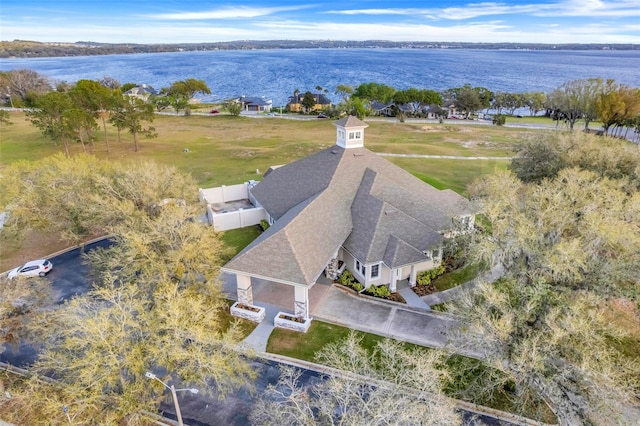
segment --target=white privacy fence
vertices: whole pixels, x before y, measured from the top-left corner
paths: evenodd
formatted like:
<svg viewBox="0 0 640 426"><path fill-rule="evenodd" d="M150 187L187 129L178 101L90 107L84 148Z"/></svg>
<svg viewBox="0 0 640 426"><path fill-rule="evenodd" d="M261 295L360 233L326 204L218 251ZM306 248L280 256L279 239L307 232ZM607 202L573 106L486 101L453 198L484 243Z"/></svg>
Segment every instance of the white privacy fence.
<svg viewBox="0 0 640 426"><path fill-rule="evenodd" d="M207 214L208 222L213 226L216 231L222 231L250 226L259 224L262 219L267 220L267 214L263 207L257 207L253 204L254 200L250 195L249 188L256 183L252 181L242 184L203 189L199 189L199 195L201 202L207 204Z"/></svg>

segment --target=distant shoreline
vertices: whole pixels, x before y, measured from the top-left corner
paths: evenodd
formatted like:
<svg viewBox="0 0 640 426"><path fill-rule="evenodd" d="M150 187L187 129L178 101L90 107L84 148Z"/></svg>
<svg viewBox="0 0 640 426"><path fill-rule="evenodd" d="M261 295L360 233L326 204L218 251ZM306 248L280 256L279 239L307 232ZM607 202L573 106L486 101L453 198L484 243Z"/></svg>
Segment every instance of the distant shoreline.
<svg viewBox="0 0 640 426"><path fill-rule="evenodd" d="M404 49L477 49L500 50L542 50L546 51L561 50L585 51L602 50L627 50L640 51L640 44L616 44L610 43L588 44L498 43L438 42L420 42L414 41L400 42L376 40L362 41L320 40L285 40L247 41L188 43L164 44L133 44L88 42L62 43L15 40L13 41L0 41L0 58L28 58L78 56L91 56L117 54L159 53L191 51L240 50L284 49L357 49L395 48Z"/></svg>

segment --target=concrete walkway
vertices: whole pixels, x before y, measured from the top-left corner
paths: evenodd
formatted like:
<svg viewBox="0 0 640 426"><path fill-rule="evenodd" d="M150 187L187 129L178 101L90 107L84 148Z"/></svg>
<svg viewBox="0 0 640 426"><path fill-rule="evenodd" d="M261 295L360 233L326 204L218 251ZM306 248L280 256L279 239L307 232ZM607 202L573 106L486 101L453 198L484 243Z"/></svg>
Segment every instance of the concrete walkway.
<svg viewBox="0 0 640 426"><path fill-rule="evenodd" d="M428 347L443 348L448 344L448 335L458 329L459 324L456 318L449 314L430 311L427 303L417 296L407 287L399 290L408 303L404 304L379 300L369 297L360 295L336 285L316 284L310 290L311 315L313 319L341 325L346 327ZM268 339L273 327L273 321L279 310L293 312L293 288L287 285L252 279L255 305L267 307L266 317L251 334L244 340L244 344L260 352L265 352ZM230 299L236 299L235 277L223 274L224 289ZM481 351L468 351L464 354L474 357L481 357Z"/></svg>

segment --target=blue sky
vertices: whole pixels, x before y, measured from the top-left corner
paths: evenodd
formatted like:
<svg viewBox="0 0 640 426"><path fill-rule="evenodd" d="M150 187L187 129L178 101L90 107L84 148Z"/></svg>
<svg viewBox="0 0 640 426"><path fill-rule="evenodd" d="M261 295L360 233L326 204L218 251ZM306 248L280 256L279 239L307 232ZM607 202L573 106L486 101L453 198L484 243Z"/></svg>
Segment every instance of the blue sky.
<svg viewBox="0 0 640 426"><path fill-rule="evenodd" d="M640 43L640 0L511 0L499 2L468 2L452 0L361 0L357 1L309 0L280 0L193 1L183 0L111 0L103 1L81 0L0 0L0 39L69 42L80 41L150 43L215 42L219 41L288 39L293 40L318 40L322 39L465 42L610 43Z"/></svg>

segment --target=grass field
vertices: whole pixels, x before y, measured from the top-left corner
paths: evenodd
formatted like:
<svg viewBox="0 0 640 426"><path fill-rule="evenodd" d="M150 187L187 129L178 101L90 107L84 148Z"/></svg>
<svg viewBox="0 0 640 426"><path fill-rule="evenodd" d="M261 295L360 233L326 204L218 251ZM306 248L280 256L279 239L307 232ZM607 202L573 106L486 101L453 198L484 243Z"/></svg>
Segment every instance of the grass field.
<svg viewBox="0 0 640 426"><path fill-rule="evenodd" d="M154 123L158 137L153 139L141 139L139 152L134 153L131 135L122 132L120 143L115 128L107 127L112 152L107 152L102 131L95 132L95 141L86 149L95 156L116 161L133 161L151 159L161 163L174 165L179 169L190 173L202 187L239 183L252 179L258 179L269 166L288 163L334 144L336 130L331 120L293 120L281 118L258 118L196 115L187 117L158 115ZM366 132L365 145L374 152L413 154L471 156L510 156L515 143L531 135L533 130L466 124L436 124L387 122L371 121ZM390 160L424 180L441 188L450 188L463 193L467 184L477 176L505 167L509 161L468 160L464 161L394 158ZM12 124L2 126L0 130L0 168L19 160L36 160L61 151L62 147L48 140L26 120L24 113L12 112L10 117ZM83 152L79 143L72 146L72 153Z"/></svg>

